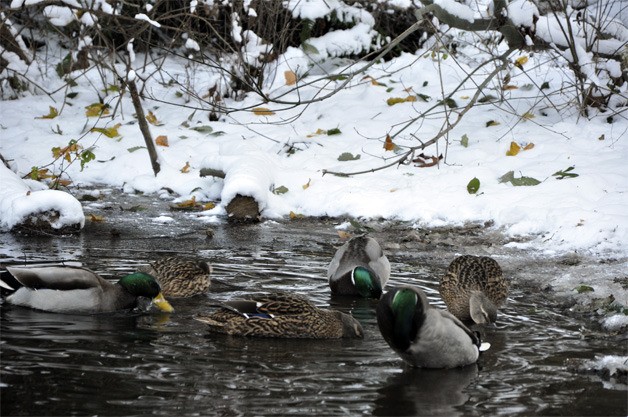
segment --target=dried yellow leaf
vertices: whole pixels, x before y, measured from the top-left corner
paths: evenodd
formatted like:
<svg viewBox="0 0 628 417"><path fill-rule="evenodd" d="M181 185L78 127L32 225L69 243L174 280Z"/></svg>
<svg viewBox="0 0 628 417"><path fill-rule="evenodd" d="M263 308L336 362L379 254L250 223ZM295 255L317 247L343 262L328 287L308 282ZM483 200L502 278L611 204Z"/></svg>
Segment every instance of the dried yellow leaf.
<svg viewBox="0 0 628 417"><path fill-rule="evenodd" d="M156 144L160 146L168 147L169 145L167 136L163 135L159 135L155 140Z"/></svg>
<svg viewBox="0 0 628 417"><path fill-rule="evenodd" d="M535 116L534 114L530 112L525 112L521 117L525 120L529 120L535 118Z"/></svg>
<svg viewBox="0 0 628 417"><path fill-rule="evenodd" d="M349 239L353 236L348 232L340 230L338 230L337 233L340 238L344 240Z"/></svg>
<svg viewBox="0 0 628 417"><path fill-rule="evenodd" d="M53 106L49 106L49 114L37 117L35 118L38 119L51 119L56 118L59 114L58 110L54 107Z"/></svg>
<svg viewBox="0 0 628 417"><path fill-rule="evenodd" d="M194 207L196 204L196 200L194 195L192 198L176 204L177 207L182 208L187 208Z"/></svg>
<svg viewBox="0 0 628 417"><path fill-rule="evenodd" d="M521 69L523 69L523 65L528 62L529 58L525 55L520 57L515 60L514 65Z"/></svg>
<svg viewBox="0 0 628 417"><path fill-rule="evenodd" d="M47 168L44 168L37 171L37 179L44 179L53 178L56 177L52 174L50 172Z"/></svg>
<svg viewBox="0 0 628 417"><path fill-rule="evenodd" d="M253 108L252 110L255 115L262 116L268 116L276 114L268 108L260 107L256 107L258 108Z"/></svg>
<svg viewBox="0 0 628 417"><path fill-rule="evenodd" d="M309 189L309 187L311 183L311 179L308 179L308 182L302 186L303 190L306 190L308 187Z"/></svg>
<svg viewBox="0 0 628 417"><path fill-rule="evenodd" d="M410 96L408 96L404 98L397 97L387 99L387 104L390 106L401 103L408 102L416 102L417 100L416 96L412 95L408 95Z"/></svg>
<svg viewBox="0 0 628 417"><path fill-rule="evenodd" d="M181 170L180 168L180 172L184 173L188 173L190 169L190 167L189 160L188 162L187 160L185 165Z"/></svg>
<svg viewBox="0 0 628 417"><path fill-rule="evenodd" d="M95 127L91 129L91 132L97 132L102 134L110 138L114 138L120 136L118 129L121 125L120 122L112 127L106 128L99 128Z"/></svg>
<svg viewBox="0 0 628 417"><path fill-rule="evenodd" d="M532 149L535 146L534 143L529 143L527 144L523 147L523 149L524 151Z"/></svg>
<svg viewBox="0 0 628 417"><path fill-rule="evenodd" d="M372 85L377 86L381 86L384 84L379 83L376 79L369 75L362 78L362 80L366 80L364 79L370 80Z"/></svg>
<svg viewBox="0 0 628 417"><path fill-rule="evenodd" d="M296 74L292 71L288 70L283 72L286 80L286 85L292 85L296 84L297 78Z"/></svg>
<svg viewBox="0 0 628 417"><path fill-rule="evenodd" d="M307 135L308 138L320 135L324 135L327 134L327 131L319 128L319 129L316 130L316 132Z"/></svg>
<svg viewBox="0 0 628 417"><path fill-rule="evenodd" d="M67 180L62 178L56 178L53 184L56 184L57 186L62 185L60 186L66 187L73 183L72 182L71 180Z"/></svg>
<svg viewBox="0 0 628 417"><path fill-rule="evenodd" d="M90 214L89 217L90 221L95 222L103 222L104 220L104 216L97 215L93 214Z"/></svg>
<svg viewBox="0 0 628 417"><path fill-rule="evenodd" d="M63 157L66 161L71 162L71 153L78 153L82 148L81 144L76 143L72 144L62 148L60 147L53 147L52 150L53 157L55 158Z"/></svg>
<svg viewBox="0 0 628 417"><path fill-rule="evenodd" d="M514 156L518 154L521 149L520 145L513 141L514 142L511 142L509 150L506 153L507 156Z"/></svg>
<svg viewBox="0 0 628 417"><path fill-rule="evenodd" d="M160 124L155 114L151 111L149 111L147 115L145 117L148 122L153 125L157 125L156 126Z"/></svg>
<svg viewBox="0 0 628 417"><path fill-rule="evenodd" d="M518 86L513 85L509 84L502 86L502 89L506 91L509 90L513 90L518 89Z"/></svg>
<svg viewBox="0 0 628 417"><path fill-rule="evenodd" d="M202 205L203 210L210 210L216 207L216 204L212 202L209 202Z"/></svg>
<svg viewBox="0 0 628 417"><path fill-rule="evenodd" d="M88 106L84 107L86 108L86 116L89 117L98 117L106 115L110 114L109 113L109 106L105 104L101 103L93 103Z"/></svg>
<svg viewBox="0 0 628 417"><path fill-rule="evenodd" d="M302 218L305 217L301 214L298 214L292 211L290 211L289 215L290 219L294 220L295 219Z"/></svg>

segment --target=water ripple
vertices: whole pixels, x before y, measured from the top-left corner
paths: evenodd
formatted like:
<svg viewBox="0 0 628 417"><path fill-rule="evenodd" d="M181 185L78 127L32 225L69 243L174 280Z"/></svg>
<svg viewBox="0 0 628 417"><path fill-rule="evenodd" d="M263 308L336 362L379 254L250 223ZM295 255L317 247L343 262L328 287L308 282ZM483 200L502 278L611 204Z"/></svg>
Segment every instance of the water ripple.
<svg viewBox="0 0 628 417"><path fill-rule="evenodd" d="M482 329L483 338L493 345L481 357L477 365L453 370L419 370L406 367L380 336L375 317L376 301L331 296L325 276L330 254L327 246L315 246L313 251L278 250L262 245L259 249L235 255L226 250L202 251L213 263L215 280L231 285L203 297L173 301L177 313L170 316L72 316L46 314L2 304L2 331L2 414L73 414L228 415L446 415L450 416L519 415L568 413L583 408L583 401L574 401L574 395L586 395L602 414L616 413L625 393L603 389L599 383L575 375L565 367L565 358L584 358L617 351L602 336L588 330L585 334L577 321L547 307L541 295L514 289L499 316L499 324ZM260 291L290 290L307 294L317 305L349 311L365 326L364 340L276 340L237 338L207 333L203 325L190 318L205 309L205 301L226 299ZM421 286L434 306L444 308L432 271L411 258L398 256L392 263L391 285L405 284ZM92 260L95 269L122 275L137 268L139 256L128 260L100 248L98 258ZM34 387L27 402L18 400L25 387ZM160 256L147 250L147 256Z"/></svg>

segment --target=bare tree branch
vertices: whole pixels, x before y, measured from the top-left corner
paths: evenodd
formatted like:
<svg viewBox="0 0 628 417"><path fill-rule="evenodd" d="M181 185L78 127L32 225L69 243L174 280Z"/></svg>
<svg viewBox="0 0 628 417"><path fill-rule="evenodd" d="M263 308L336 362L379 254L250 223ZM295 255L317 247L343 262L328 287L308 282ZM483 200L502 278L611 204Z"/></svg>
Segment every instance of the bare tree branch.
<svg viewBox="0 0 628 417"><path fill-rule="evenodd" d="M508 57L515 49L510 49L501 55L488 62L497 61L501 61L501 65L497 65L493 71L487 75L483 82L479 84L474 95L467 104L458 114L456 120L452 123L447 123L446 127L440 130L434 137L418 146L411 147L403 154L392 162L379 167L361 171L351 172L344 172L324 170L322 172L323 175L328 174L345 177L375 172L381 170L406 162L416 152L424 149L438 142L443 137L449 133L461 121L463 117L475 104L482 94L484 89L492 80L492 79L509 66ZM462 86L470 76L470 75L458 85L458 89ZM415 121L424 116L424 112L422 115L412 120ZM402 130L408 127L408 123Z"/></svg>

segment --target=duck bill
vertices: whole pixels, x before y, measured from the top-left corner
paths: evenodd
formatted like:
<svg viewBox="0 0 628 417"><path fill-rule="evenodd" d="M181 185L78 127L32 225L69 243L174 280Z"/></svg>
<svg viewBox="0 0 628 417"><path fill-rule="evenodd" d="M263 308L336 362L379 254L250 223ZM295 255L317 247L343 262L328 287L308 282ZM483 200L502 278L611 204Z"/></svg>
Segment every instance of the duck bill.
<svg viewBox="0 0 628 417"><path fill-rule="evenodd" d="M162 311L165 312L170 313L174 311L174 309L171 305L165 298L161 292L152 300L153 304Z"/></svg>

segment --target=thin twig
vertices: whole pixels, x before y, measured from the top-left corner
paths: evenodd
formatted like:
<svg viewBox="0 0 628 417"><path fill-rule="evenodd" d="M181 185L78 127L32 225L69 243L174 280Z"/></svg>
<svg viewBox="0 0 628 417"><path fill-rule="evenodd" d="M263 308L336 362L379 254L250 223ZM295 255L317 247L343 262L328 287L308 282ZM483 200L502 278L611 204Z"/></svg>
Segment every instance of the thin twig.
<svg viewBox="0 0 628 417"><path fill-rule="evenodd" d="M498 66L485 78L483 82L479 84L474 95L466 106L459 112L455 122L448 124L431 139L417 146L411 147L402 155L392 162L379 167L373 168L367 170L352 172L344 172L323 170L322 175L329 174L346 177L379 171L404 162L414 153L436 143L439 139L448 134L462 119L467 112L473 107L487 85L496 76L508 66L508 62L507 57L516 49L512 48L490 61L497 60L501 60L502 64ZM463 83L471 76L469 75L456 88L456 90L460 88ZM423 117L424 113L422 115L412 120L416 121L419 117ZM407 128L409 124L400 129L403 130Z"/></svg>

